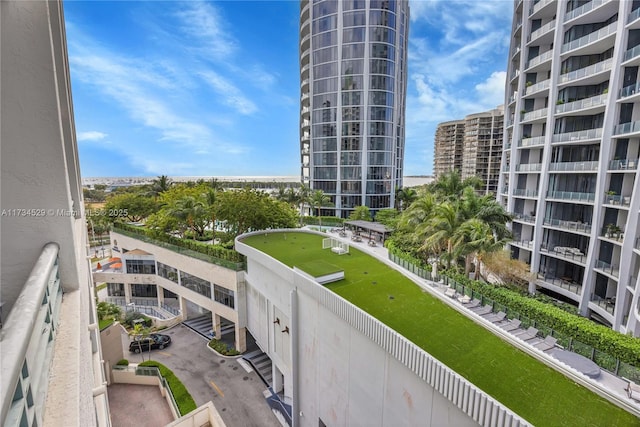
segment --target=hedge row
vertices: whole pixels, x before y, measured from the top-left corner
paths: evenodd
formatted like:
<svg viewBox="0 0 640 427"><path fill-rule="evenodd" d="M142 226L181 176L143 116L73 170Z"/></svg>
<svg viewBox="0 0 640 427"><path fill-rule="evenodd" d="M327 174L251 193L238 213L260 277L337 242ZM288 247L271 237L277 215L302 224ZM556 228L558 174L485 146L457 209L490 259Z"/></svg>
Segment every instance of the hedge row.
<svg viewBox="0 0 640 427"><path fill-rule="evenodd" d="M617 332L603 325L597 324L587 318L569 313L557 307L541 302L529 297L523 296L514 291L478 281L471 280L460 274L446 273L450 278L463 285L468 286L480 293L485 297L493 300L497 303L501 304L558 332L569 336L596 349L615 357L622 361L640 367L640 339Z"/></svg>
<svg viewBox="0 0 640 427"><path fill-rule="evenodd" d="M397 247L397 246L393 240L390 239L385 241L385 246L389 252L401 259L427 271L432 271L432 266L428 265L423 261L411 255Z"/></svg>
<svg viewBox="0 0 640 427"><path fill-rule="evenodd" d="M302 216L302 222L307 225L320 225L320 218L323 226L342 226L345 220L339 217L331 216L323 216L319 217L315 216Z"/></svg>
<svg viewBox="0 0 640 427"><path fill-rule="evenodd" d="M230 346L229 346L223 342L216 339L211 339L208 346L220 354L228 356L235 356L241 354L237 350Z"/></svg>
<svg viewBox="0 0 640 427"><path fill-rule="evenodd" d="M113 228L136 234L155 240L168 243L176 246L204 254L216 258L234 263L244 263L244 257L239 253L234 250L225 248L218 245L213 245L193 240L183 239L163 233L156 233L143 227L120 223L115 223Z"/></svg>
<svg viewBox="0 0 640 427"><path fill-rule="evenodd" d="M182 382L177 378L173 372L161 363L154 361L144 361L137 366L156 367L159 369L161 375L164 377L168 384L180 412L181 416L185 415L193 410L197 407L194 400Z"/></svg>

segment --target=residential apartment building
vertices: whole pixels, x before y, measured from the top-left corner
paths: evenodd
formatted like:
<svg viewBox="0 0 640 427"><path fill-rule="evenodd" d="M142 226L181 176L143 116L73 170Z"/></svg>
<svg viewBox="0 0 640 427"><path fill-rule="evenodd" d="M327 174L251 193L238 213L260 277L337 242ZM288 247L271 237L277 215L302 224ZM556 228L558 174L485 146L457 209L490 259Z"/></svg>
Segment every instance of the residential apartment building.
<svg viewBox="0 0 640 427"><path fill-rule="evenodd" d="M483 186L479 190L482 194L497 193L497 186L499 178L502 153L502 143L504 111L503 105L491 110L466 116L463 120L450 121L439 124L436 130L434 149L434 173L436 177L453 171L458 172L462 178L477 177L482 180Z"/></svg>
<svg viewBox="0 0 640 427"><path fill-rule="evenodd" d="M441 123L439 124L436 130L434 148L434 174L436 178L444 174L454 171L461 171L462 165L462 158L464 138L464 120L457 120Z"/></svg>
<svg viewBox="0 0 640 427"><path fill-rule="evenodd" d="M489 111L466 116L464 120L464 138L462 156L461 178L465 179L471 177L477 177L483 182L483 187L479 189L483 194L497 194L497 189L500 172L503 144L504 111L502 106Z"/></svg>
<svg viewBox="0 0 640 427"><path fill-rule="evenodd" d="M313 190L321 190L331 198L332 207L323 209L322 214L348 217L355 207L365 205L373 211L394 206L396 188L402 187L405 131L405 107L407 76L407 40L409 20L409 6L407 0L330 0L320 1L302 0L300 7L300 65L301 97L300 122L301 178Z"/></svg>
<svg viewBox="0 0 640 427"><path fill-rule="evenodd" d="M579 307L580 313L622 332L640 335L639 290L640 253L639 224L640 197L638 160L640 153L640 105L638 71L640 63L640 2L604 0L580 1L529 1L515 0L506 87L503 168L500 179L498 198L515 217L511 227L516 240L511 244L512 257L528 262L537 276L533 288Z"/></svg>
<svg viewBox="0 0 640 427"><path fill-rule="evenodd" d="M4 426L111 426L89 259L87 255L87 240L67 57L64 20L61 1L32 2L4 1L0 3L2 118L0 131L2 172L1 185L2 230L0 352L0 423Z"/></svg>

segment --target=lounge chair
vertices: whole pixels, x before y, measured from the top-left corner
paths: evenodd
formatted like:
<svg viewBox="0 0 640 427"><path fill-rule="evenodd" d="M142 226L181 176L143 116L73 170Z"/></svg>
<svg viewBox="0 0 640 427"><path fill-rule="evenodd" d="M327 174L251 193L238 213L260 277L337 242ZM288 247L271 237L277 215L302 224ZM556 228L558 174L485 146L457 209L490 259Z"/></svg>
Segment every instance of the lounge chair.
<svg viewBox="0 0 640 427"><path fill-rule="evenodd" d="M521 321L518 319L511 319L510 321L504 324L499 326L506 331L512 331L517 329L520 327Z"/></svg>
<svg viewBox="0 0 640 427"><path fill-rule="evenodd" d="M481 303L482 302L478 299L472 299L468 304L464 304L467 308L472 309L478 307Z"/></svg>
<svg viewBox="0 0 640 427"><path fill-rule="evenodd" d="M499 322L505 319L507 314L501 311L500 312L493 314L483 315L484 318L489 321L493 323Z"/></svg>
<svg viewBox="0 0 640 427"><path fill-rule="evenodd" d="M470 303L471 299L468 295L464 295L464 294L460 296L456 299L462 304L466 304Z"/></svg>
<svg viewBox="0 0 640 427"><path fill-rule="evenodd" d="M453 298L456 296L456 292L455 288L449 288L451 287L447 288L444 294L449 297L452 298Z"/></svg>
<svg viewBox="0 0 640 427"><path fill-rule="evenodd" d="M550 336L546 336L544 340L534 345L534 347L538 348L538 349L543 351L547 351L555 347L557 342L557 339L549 335Z"/></svg>
<svg viewBox="0 0 640 427"><path fill-rule="evenodd" d="M520 333L515 334L515 336L525 341L530 340L536 337L538 331L537 329L533 327L529 327L526 331L518 332Z"/></svg>
<svg viewBox="0 0 640 427"><path fill-rule="evenodd" d="M640 385L637 384L628 379L624 378L628 383L626 388L624 389L627 393L628 397L639 402L640 402Z"/></svg>
<svg viewBox="0 0 640 427"><path fill-rule="evenodd" d="M481 316L492 312L493 308L491 305L485 305L485 306L478 308L472 309L473 312Z"/></svg>

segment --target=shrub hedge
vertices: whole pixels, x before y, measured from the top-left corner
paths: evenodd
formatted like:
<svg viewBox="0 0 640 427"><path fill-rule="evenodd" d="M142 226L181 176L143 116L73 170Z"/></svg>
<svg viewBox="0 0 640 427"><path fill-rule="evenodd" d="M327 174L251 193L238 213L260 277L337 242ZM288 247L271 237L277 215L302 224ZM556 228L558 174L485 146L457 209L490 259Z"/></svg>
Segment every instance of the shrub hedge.
<svg viewBox="0 0 640 427"><path fill-rule="evenodd" d="M127 366L129 365L129 361L126 359L120 359L116 364L116 365L123 366Z"/></svg>
<svg viewBox="0 0 640 427"><path fill-rule="evenodd" d="M322 217L312 216L302 216L302 222L306 225L319 225L320 222L319 217L322 221L322 226L342 226L345 220L339 217L331 216L320 216Z"/></svg>
<svg viewBox="0 0 640 427"><path fill-rule="evenodd" d="M432 267L426 263L422 260L415 257L399 248L393 240L389 239L385 241L385 246L389 252L406 261L415 265L416 266L428 271L432 271Z"/></svg>
<svg viewBox="0 0 640 427"><path fill-rule="evenodd" d="M213 339L208 343L209 347L213 349L217 352L223 355L232 356L241 354L234 348L229 346L221 341Z"/></svg>
<svg viewBox="0 0 640 427"><path fill-rule="evenodd" d="M478 281L471 280L460 274L446 273L449 277L459 283L470 287L484 296L517 312L542 324L547 327L581 342L635 366L640 366L640 339L617 332L603 325L597 324L587 318L569 313L557 307L541 302L529 297L523 296L514 291Z"/></svg>
<svg viewBox="0 0 640 427"><path fill-rule="evenodd" d="M177 378L173 372L161 363L154 361L146 361L139 364L138 366L156 367L159 369L160 373L166 380L172 393L181 415L182 416L197 408L196 403L182 382Z"/></svg>

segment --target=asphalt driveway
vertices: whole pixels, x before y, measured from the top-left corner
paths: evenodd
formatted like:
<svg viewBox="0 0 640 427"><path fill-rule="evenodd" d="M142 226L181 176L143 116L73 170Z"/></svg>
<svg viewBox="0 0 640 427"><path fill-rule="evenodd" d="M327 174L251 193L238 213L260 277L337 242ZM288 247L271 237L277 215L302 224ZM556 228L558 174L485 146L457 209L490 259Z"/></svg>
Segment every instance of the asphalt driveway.
<svg viewBox="0 0 640 427"><path fill-rule="evenodd" d="M211 400L228 427L281 427L281 425L267 404L263 393L267 388L255 372L248 372L236 360L218 356L207 347L207 340L186 327L179 325L173 328L159 332L171 336L172 342L168 348L151 351L151 358L169 367L185 385L198 406ZM123 341L124 350L130 362L137 363L142 361L142 355L128 352L128 337L124 336ZM145 352L144 357L147 361L149 352Z"/></svg>

